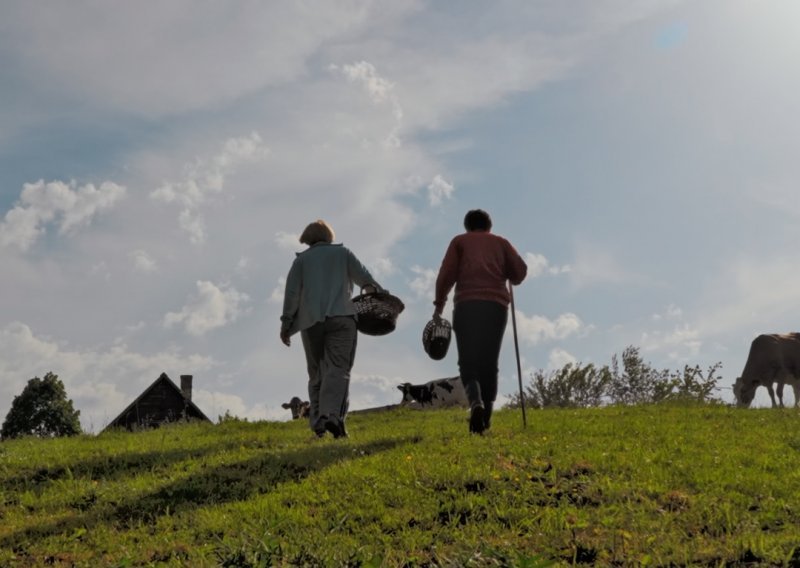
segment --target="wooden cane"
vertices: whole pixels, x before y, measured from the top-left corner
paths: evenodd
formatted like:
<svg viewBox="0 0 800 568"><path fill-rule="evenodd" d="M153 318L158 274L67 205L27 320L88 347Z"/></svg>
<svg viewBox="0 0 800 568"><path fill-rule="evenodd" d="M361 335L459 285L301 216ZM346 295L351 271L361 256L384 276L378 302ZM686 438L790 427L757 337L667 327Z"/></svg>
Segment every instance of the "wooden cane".
<svg viewBox="0 0 800 568"><path fill-rule="evenodd" d="M526 429L527 425L525 403L523 388L521 366L518 342L518 338L516 322L514 297L512 284L509 281L509 289L511 302L512 324L514 339L518 376L520 403L522 411L523 427Z"/></svg>

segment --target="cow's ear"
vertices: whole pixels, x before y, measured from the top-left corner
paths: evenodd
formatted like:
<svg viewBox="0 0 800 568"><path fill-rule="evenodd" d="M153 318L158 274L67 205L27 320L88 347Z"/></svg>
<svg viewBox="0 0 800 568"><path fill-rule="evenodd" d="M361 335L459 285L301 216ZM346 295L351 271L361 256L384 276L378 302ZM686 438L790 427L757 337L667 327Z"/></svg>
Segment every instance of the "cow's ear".
<svg viewBox="0 0 800 568"><path fill-rule="evenodd" d="M404 385L399 385L397 386L398 390L404 391Z"/></svg>
<svg viewBox="0 0 800 568"><path fill-rule="evenodd" d="M291 407L290 404L286 403L283 403L282 406L284 409L289 409Z"/></svg>

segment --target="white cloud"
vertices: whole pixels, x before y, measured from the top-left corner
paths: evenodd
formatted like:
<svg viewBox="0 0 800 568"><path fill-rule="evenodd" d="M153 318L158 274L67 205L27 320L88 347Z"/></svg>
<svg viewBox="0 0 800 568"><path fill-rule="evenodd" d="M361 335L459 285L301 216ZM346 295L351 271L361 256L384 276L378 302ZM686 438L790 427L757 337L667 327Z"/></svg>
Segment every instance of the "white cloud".
<svg viewBox="0 0 800 568"><path fill-rule="evenodd" d="M395 267L391 259L387 258L378 258L370 261L368 268L373 276L378 280L385 278L395 273L396 271Z"/></svg>
<svg viewBox="0 0 800 568"><path fill-rule="evenodd" d="M185 209L180 212L178 219L179 226L189 237L191 243L196 245L203 244L206 239L206 225L202 214L189 209Z"/></svg>
<svg viewBox="0 0 800 568"><path fill-rule="evenodd" d="M251 259L246 256L241 256L237 262L235 270L238 274L242 275L246 275L252 264Z"/></svg>
<svg viewBox="0 0 800 568"><path fill-rule="evenodd" d="M219 287L208 281L197 281L197 295L178 312L168 312L164 318L164 326L170 327L176 324L183 324L185 329L189 334L197 336L202 335L209 331L236 321L246 310L245 305L249 300L248 296L229 286Z"/></svg>
<svg viewBox="0 0 800 568"><path fill-rule="evenodd" d="M361 61L356 63L342 66L342 72L350 81L360 83L370 96L373 101L377 103L384 102L390 98L394 86L391 82L377 74L375 67L370 63L365 61ZM338 69L334 65L332 69Z"/></svg>
<svg viewBox="0 0 800 568"><path fill-rule="evenodd" d="M436 206L441 204L444 199L450 199L454 191L454 187L453 184L444 179L441 175L437 174L427 188L428 192L429 202L431 206Z"/></svg>
<svg viewBox="0 0 800 568"><path fill-rule="evenodd" d="M28 250L45 231L45 225L55 221L59 226L59 233L63 235L72 233L80 226L88 225L96 214L111 207L125 195L125 188L112 182L103 182L98 189L92 183L78 187L74 181L69 183L55 181L46 183L42 180L34 183L25 183L16 207L6 213L4 220L0 224L0 246L14 245L23 250Z"/></svg>
<svg viewBox="0 0 800 568"><path fill-rule="evenodd" d="M198 208L205 204L212 195L222 192L225 188L226 177L234 172L242 165L262 162L270 153L258 133L254 132L250 136L228 139L219 153L208 160L197 158L194 163L187 165L185 178L177 182L166 182L150 193L150 197L154 200L169 204L174 203L184 207L179 216L179 225L189 236L192 243L201 245L205 240L205 224L202 214L198 213Z"/></svg>
<svg viewBox="0 0 800 568"><path fill-rule="evenodd" d="M384 140L384 146L391 148L401 147L402 142L399 137L399 133L402 128L403 118L403 110L394 91L394 84L378 74L374 65L366 61L361 61L353 64L346 64L341 68L341 72L349 81L360 84L368 94L373 103L380 104L387 102L391 105L391 113L394 120L394 126ZM332 64L331 69L335 71L340 68Z"/></svg>
<svg viewBox="0 0 800 568"><path fill-rule="evenodd" d="M527 252L525 255L525 261L528 266L528 276L534 278L546 273L553 275L571 272L571 268L570 265L557 266L551 265L546 257L542 254Z"/></svg>
<svg viewBox="0 0 800 568"><path fill-rule="evenodd" d="M435 284L437 277L437 271L432 269L427 269L416 265L412 266L411 270L416 276L409 284L410 288L418 297L423 298L429 297L432 301L435 294Z"/></svg>
<svg viewBox="0 0 800 568"><path fill-rule="evenodd" d="M519 335L522 340L532 345L536 345L543 341L560 340L587 330L587 327L578 316L573 313L565 313L552 320L540 315L527 316L518 309L516 315Z"/></svg>
<svg viewBox="0 0 800 568"><path fill-rule="evenodd" d="M282 304L284 299L286 281L286 277L280 277L276 286L272 291L269 298L269 302L276 304Z"/></svg>
<svg viewBox="0 0 800 568"><path fill-rule="evenodd" d="M659 322L663 320L672 320L681 319L683 315L683 310L679 307L674 304L670 304L665 308L663 313L656 313L652 315L653 321Z"/></svg>
<svg viewBox="0 0 800 568"><path fill-rule="evenodd" d="M275 233L275 242L281 250L298 252L304 245L299 242L300 235L299 234L283 232L282 230Z"/></svg>
<svg viewBox="0 0 800 568"><path fill-rule="evenodd" d="M146 251L139 249L130 252L129 255L133 262L136 270L147 273L156 271L158 270L158 266L156 262Z"/></svg>
<svg viewBox="0 0 800 568"><path fill-rule="evenodd" d="M568 364L575 364L579 361L574 356L565 350L560 348L551 349L548 359L548 369L560 369L564 367Z"/></svg>
<svg viewBox="0 0 800 568"><path fill-rule="evenodd" d="M124 326L124 330L129 334L138 332L146 328L147 324L143 321L138 321L137 323Z"/></svg>
<svg viewBox="0 0 800 568"><path fill-rule="evenodd" d="M688 324L682 324L674 327L671 331L665 332L660 331L646 332L642 334L641 343L643 349L650 351L665 351L673 359L685 359L689 356L697 356L703 343L701 339L699 331Z"/></svg>
<svg viewBox="0 0 800 568"><path fill-rule="evenodd" d="M577 288L582 288L599 285L617 285L643 282L643 277L629 270L619 263L612 253L595 245L587 243L582 243L577 248L574 262L568 272L572 284Z"/></svg>
<svg viewBox="0 0 800 568"><path fill-rule="evenodd" d="M414 3L372 5L359 1L345 7L337 3L316 2L312 5L289 3L261 3L234 5L177 0L171 4L145 10L126 4L101 4L91 7L91 19L84 10L63 5L4 7L3 21L15 23L1 29L20 65L36 77L45 77L53 89L95 106L108 107L152 117L222 106L266 87L284 85L307 74L307 62L326 42L369 29L384 18L391 21L416 8Z"/></svg>

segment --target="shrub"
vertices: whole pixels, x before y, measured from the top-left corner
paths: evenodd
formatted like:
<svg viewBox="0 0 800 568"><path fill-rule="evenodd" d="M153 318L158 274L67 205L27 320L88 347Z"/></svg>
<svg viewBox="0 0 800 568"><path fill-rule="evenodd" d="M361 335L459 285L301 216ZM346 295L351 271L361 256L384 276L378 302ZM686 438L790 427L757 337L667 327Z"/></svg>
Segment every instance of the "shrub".
<svg viewBox="0 0 800 568"><path fill-rule="evenodd" d="M620 370L616 354L612 356L611 370L612 378L609 384L608 397L612 403L624 404L658 403L668 398L672 390L670 370L657 370L651 367L649 363L644 362L639 353L639 348L630 345L622 352L622 369Z"/></svg>
<svg viewBox="0 0 800 568"><path fill-rule="evenodd" d="M711 366L705 375L699 366L684 366L683 371L658 370L643 360L637 347L629 346L623 351L621 368L616 354L612 357L611 366L596 367L592 364L568 364L559 370L538 370L533 373L529 385L524 388L525 404L533 408L562 407L579 408L600 406L604 404L617 404L626 405L659 403L676 400L706 402L713 401L719 379L717 373L721 367L721 362ZM520 407L520 393L514 393L507 404L507 409Z"/></svg>
<svg viewBox="0 0 800 568"><path fill-rule="evenodd" d="M568 364L561 369L547 372L540 370L536 371L532 377L530 385L525 388L525 402L534 408L557 407L588 407L597 406L601 404L611 377L608 366L598 368L591 364L583 366L579 364ZM515 393L507 406L515 408L519 406L519 393Z"/></svg>

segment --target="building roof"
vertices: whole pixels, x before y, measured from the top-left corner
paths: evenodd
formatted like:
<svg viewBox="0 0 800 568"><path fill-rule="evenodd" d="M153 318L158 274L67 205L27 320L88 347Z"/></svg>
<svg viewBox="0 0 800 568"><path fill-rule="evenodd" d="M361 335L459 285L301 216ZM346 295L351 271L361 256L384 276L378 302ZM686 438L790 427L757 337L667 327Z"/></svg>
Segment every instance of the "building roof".
<svg viewBox="0 0 800 568"><path fill-rule="evenodd" d="M190 398L186 396L178 385L169 378L166 373L163 373L130 404L113 420L109 424L104 430L121 426L129 427L134 422L142 426L149 426L154 424L148 423L143 423L138 416L136 420L127 419L130 413L134 412L149 399L153 397L155 392L159 389L164 389L168 392L178 395L180 398L173 398L179 400L183 406L178 417L194 419L210 422L211 421ZM159 423L170 420L167 416L160 419L156 418L155 422Z"/></svg>

